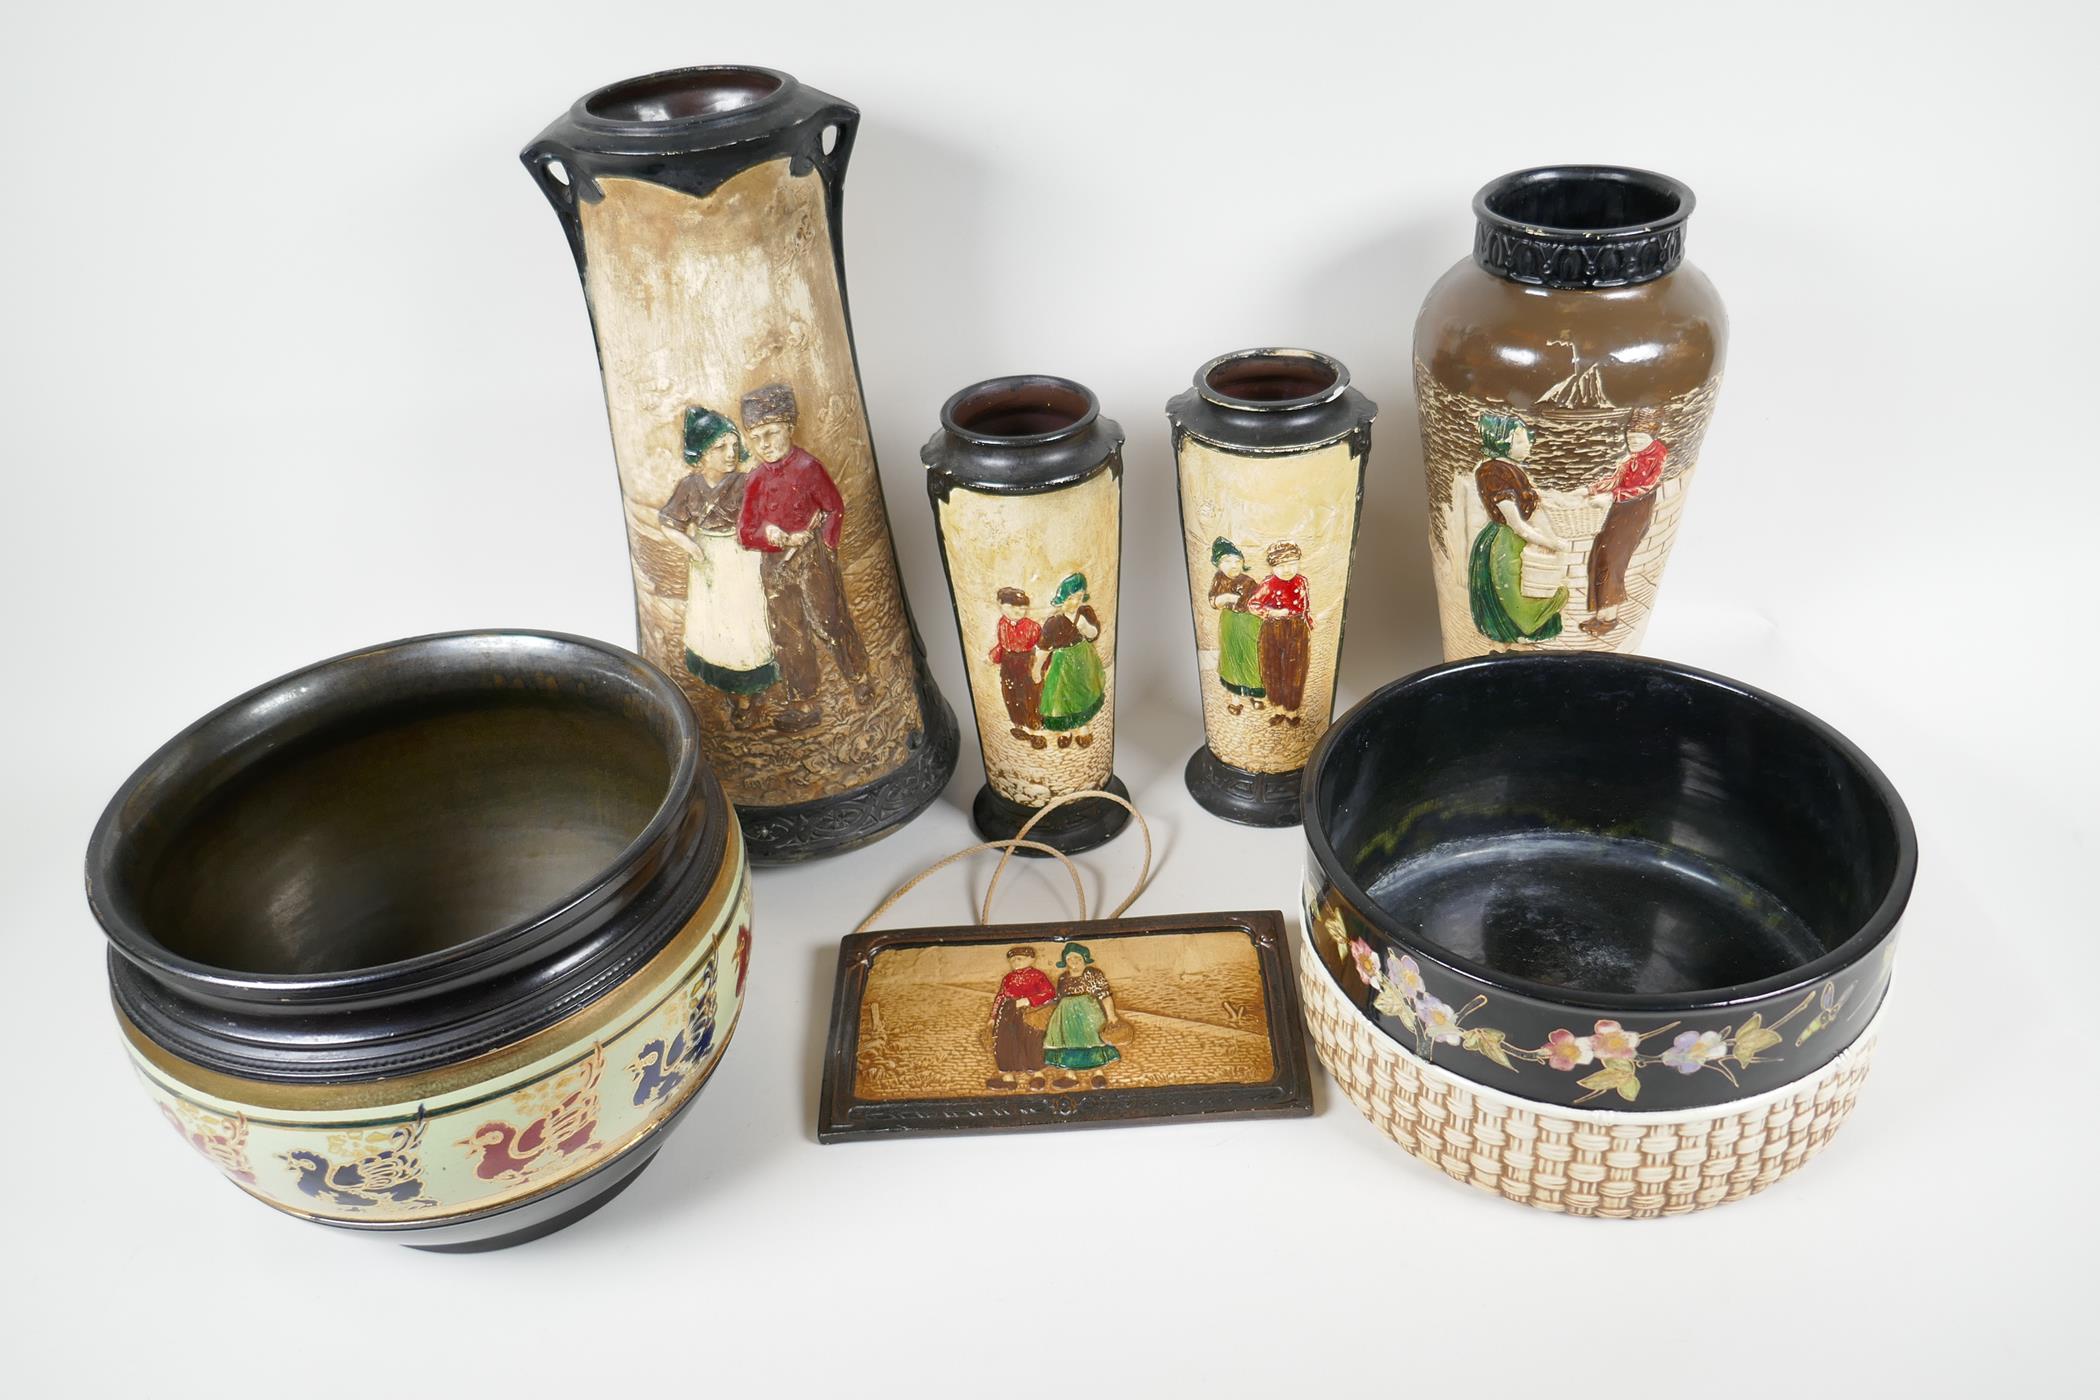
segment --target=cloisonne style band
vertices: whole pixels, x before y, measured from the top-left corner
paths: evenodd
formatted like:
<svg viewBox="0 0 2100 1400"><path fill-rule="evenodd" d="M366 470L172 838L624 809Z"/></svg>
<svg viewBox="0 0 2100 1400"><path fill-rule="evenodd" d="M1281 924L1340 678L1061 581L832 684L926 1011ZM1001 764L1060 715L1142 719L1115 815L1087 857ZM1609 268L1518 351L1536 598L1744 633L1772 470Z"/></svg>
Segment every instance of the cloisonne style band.
<svg viewBox="0 0 2100 1400"><path fill-rule="evenodd" d="M741 1008L750 947L751 883L740 852L732 852L700 908L676 936L616 993L510 1046L427 1073L357 1084L286 1084L244 1079L192 1065L155 1044L119 1013L133 1065L169 1123L203 1156L248 1193L281 1210L325 1223L372 1229L410 1229L470 1219L571 1184L639 1150L676 1116L707 1081L731 1037Z"/></svg>

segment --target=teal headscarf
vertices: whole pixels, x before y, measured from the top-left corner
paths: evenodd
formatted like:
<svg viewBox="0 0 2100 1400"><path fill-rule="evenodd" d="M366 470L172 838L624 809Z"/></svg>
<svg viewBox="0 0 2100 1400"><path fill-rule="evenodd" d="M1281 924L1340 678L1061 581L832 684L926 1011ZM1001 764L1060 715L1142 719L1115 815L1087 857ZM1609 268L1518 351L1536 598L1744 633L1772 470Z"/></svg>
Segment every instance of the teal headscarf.
<svg viewBox="0 0 2100 1400"><path fill-rule="evenodd" d="M1053 597L1052 606L1058 606L1074 595L1088 592L1087 582L1083 574L1075 573L1066 577L1059 585Z"/></svg>
<svg viewBox="0 0 2100 1400"><path fill-rule="evenodd" d="M735 460L746 461L750 456L734 426L724 415L699 406L692 406L685 409L683 458L688 465L697 465L705 453L725 434L737 436L738 449Z"/></svg>
<svg viewBox="0 0 2100 1400"><path fill-rule="evenodd" d="M1085 945L1075 942L1068 942L1063 946L1057 961L1061 966L1071 954L1078 953L1085 964L1091 965L1093 961L1090 951Z"/></svg>
<svg viewBox="0 0 2100 1400"><path fill-rule="evenodd" d="M1500 459L1508 458L1512 438L1517 430L1525 426L1517 416L1488 413L1482 413L1478 420L1478 432L1482 448L1491 456Z"/></svg>
<svg viewBox="0 0 2100 1400"><path fill-rule="evenodd" d="M1215 568L1224 557L1231 556L1244 558L1244 552L1234 545L1233 542L1221 536L1216 539L1211 549L1211 562Z"/></svg>

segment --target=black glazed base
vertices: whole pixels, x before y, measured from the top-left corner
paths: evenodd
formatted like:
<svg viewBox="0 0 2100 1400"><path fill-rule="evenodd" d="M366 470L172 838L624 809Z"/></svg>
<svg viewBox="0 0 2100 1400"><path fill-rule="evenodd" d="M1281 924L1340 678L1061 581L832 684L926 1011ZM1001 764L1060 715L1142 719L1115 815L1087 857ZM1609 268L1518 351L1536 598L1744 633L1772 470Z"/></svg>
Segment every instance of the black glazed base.
<svg viewBox="0 0 2100 1400"><path fill-rule="evenodd" d="M1193 752L1184 772L1186 786L1197 803L1214 816L1249 827L1276 828L1299 825L1303 769L1282 773L1262 773L1233 766L1218 758L1206 744Z"/></svg>
<svg viewBox="0 0 2100 1400"><path fill-rule="evenodd" d="M952 710L921 665L918 688L921 710L928 723L918 746L900 767L875 781L828 798L785 806L737 808L750 862L758 866L784 865L841 853L885 837L917 816L939 795L953 775L959 755L959 728Z"/></svg>
<svg viewBox="0 0 2100 1400"><path fill-rule="evenodd" d="M1097 798L1059 806L1030 831L1028 840L1038 840L1069 855L1099 847L1116 837L1130 821L1130 811L1114 803ZM980 790L972 806L972 824L987 841L1012 839L1040 809L1010 801L987 784ZM1112 774L1102 788L1128 800L1129 793L1122 780ZM1018 856L1048 859L1042 853L1023 848L1015 850Z"/></svg>

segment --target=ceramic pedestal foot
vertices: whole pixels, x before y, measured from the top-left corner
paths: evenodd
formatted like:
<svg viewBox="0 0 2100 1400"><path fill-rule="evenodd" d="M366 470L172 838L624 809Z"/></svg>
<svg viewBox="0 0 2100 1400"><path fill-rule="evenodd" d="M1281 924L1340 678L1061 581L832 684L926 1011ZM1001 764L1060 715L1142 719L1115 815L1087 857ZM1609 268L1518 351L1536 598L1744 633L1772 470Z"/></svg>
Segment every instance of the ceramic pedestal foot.
<svg viewBox="0 0 2100 1400"><path fill-rule="evenodd" d="M1118 835L1131 820L1128 809L1101 799L1090 799L1061 805L1030 831L1029 840L1038 840L1070 855L1101 846ZM1039 809L1004 798L987 783L978 793L972 807L972 823L985 840L997 841L1013 838ZM1112 775L1100 787L1128 800L1129 791L1121 779ZM1042 853L1023 848L1016 851L1018 856L1043 858Z"/></svg>
<svg viewBox="0 0 2100 1400"><path fill-rule="evenodd" d="M1299 825L1302 769L1279 773L1263 773L1236 767L1221 760L1206 745L1194 751L1184 771L1185 784L1197 803L1214 816L1246 826L1277 828Z"/></svg>

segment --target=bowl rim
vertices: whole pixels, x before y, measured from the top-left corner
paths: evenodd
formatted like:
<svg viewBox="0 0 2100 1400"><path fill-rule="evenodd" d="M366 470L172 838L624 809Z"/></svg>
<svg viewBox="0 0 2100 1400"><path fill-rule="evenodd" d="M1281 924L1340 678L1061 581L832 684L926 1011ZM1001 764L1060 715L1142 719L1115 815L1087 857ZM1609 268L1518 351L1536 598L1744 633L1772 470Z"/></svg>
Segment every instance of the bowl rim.
<svg viewBox="0 0 2100 1400"><path fill-rule="evenodd" d="M1482 655L1428 667L1378 687L1332 724L1308 758L1301 795L1301 823L1315 869L1348 900L1359 919L1387 939L1455 974L1541 1003L1570 1009L1688 1015L1753 1002L1821 983L1838 972L1860 964L1895 931L1916 881L1917 837L1908 809L1887 776L1859 747L1831 725L1801 707L1746 682L1670 660L1610 653L1580 653L1573 655ZM1817 959L1792 970L1752 982L1673 993L1622 993L1551 985L1519 977L1452 952L1402 927L1339 862L1320 818L1320 801L1332 752L1350 726L1380 702L1410 690L1432 688L1490 666L1566 667L1573 683L1585 667L1665 675L1732 695L1807 729L1855 767L1889 815L1895 840L1895 864L1882 899L1854 932Z"/></svg>
<svg viewBox="0 0 2100 1400"><path fill-rule="evenodd" d="M614 644L574 634L528 629L469 629L419 635L354 649L302 666L245 691L183 727L135 768L107 802L90 836L85 865L87 899L111 949L155 978L233 1001L307 1006L395 997L480 975L532 954L539 943L574 927L579 917L605 898L646 878L661 861L668 841L685 817L702 770L698 720L676 684L642 657ZM653 694L670 720L674 746L664 794L647 822L606 867L544 906L458 943L403 959L319 973L268 973L229 968L177 953L155 937L131 899L117 895L116 867L131 804L149 784L255 743L267 743L274 724L265 713L309 694L315 706L324 702L316 683L352 672L352 664L383 655L454 654L489 646L508 656L587 654L627 670L644 691Z"/></svg>

